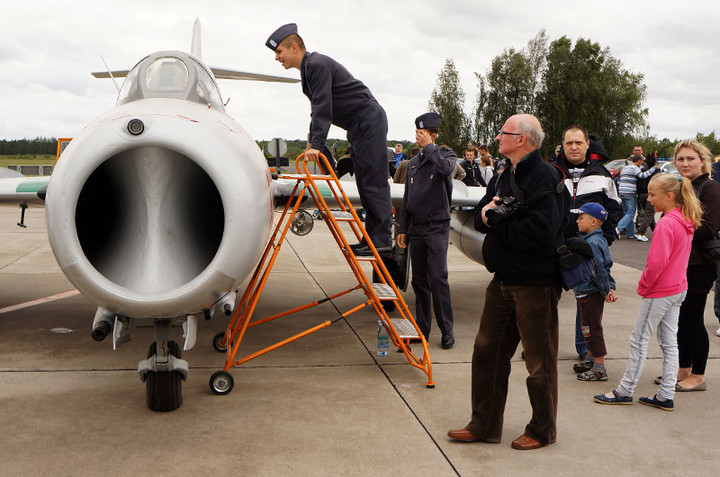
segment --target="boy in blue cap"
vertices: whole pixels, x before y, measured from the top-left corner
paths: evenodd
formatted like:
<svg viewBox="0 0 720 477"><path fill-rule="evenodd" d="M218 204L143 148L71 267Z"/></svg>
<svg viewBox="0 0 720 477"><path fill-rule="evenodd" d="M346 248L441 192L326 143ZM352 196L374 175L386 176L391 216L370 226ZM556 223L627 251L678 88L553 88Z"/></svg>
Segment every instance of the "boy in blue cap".
<svg viewBox="0 0 720 477"><path fill-rule="evenodd" d="M275 58L285 69L296 68L300 70L303 92L311 102L311 122L305 159L317 162L331 124L347 130L347 138L354 148L351 157L361 203L366 212L365 227L372 242L380 254L390 253L392 244L392 209L390 187L388 182L387 119L385 112L367 87L359 80L355 78L340 64L331 58L316 52L307 52L303 40L298 34L297 24L291 23L282 26L272 33L265 44L275 53ZM350 245L356 255L372 255L372 251L366 243Z"/></svg>
<svg viewBox="0 0 720 477"><path fill-rule="evenodd" d="M594 278L590 281L576 286L574 291L578 304L582 332L588 349L588 355L587 360L578 364L586 368L577 375L577 379L583 381L607 381L608 377L604 363L607 352L603 335L602 318L605 301L610 302L616 301L614 290L615 282L610 272L613 263L609 251L608 245L601 228L608 215L606 209L596 202L587 202L580 207L577 221L580 237L584 238L591 248L596 262L596 270ZM574 368L578 372L576 364Z"/></svg>

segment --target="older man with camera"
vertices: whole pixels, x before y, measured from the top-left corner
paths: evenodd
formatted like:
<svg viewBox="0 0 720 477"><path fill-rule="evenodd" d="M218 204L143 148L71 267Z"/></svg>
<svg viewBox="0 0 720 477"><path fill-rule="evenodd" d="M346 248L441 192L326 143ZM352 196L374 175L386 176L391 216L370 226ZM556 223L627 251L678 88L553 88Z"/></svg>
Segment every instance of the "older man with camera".
<svg viewBox="0 0 720 477"><path fill-rule="evenodd" d="M495 139L499 142L499 152L508 158L510 167L490 181L485 197L479 203L475 224L476 229L486 234L483 246L483 256L486 268L495 274L485 291L485 301L475 342L472 363L472 419L464 429L449 431L448 435L454 440L470 442L477 441L496 443L501 441L504 413L512 358L520 342L525 354L525 365L528 372L527 389L532 409L532 417L523 434L512 442L512 447L519 450L536 449L555 442L558 394L557 363L558 341L558 305L561 289L556 246L562 242L570 199L559 170L542 159L539 149L544 138L544 132L535 116L520 114L509 118Z"/></svg>

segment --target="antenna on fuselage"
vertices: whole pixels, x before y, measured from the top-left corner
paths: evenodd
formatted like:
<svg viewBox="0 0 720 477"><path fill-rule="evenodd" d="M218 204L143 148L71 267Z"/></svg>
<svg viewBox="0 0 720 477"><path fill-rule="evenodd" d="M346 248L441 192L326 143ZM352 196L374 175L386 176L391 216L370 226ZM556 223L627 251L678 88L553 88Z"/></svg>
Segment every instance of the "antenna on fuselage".
<svg viewBox="0 0 720 477"><path fill-rule="evenodd" d="M120 88L113 74L108 65L102 56L101 55L101 59L103 62L109 75L113 82L119 94Z"/></svg>
<svg viewBox="0 0 720 477"><path fill-rule="evenodd" d="M193 34L191 44L191 54L195 56L199 59L202 59L201 46L201 27L200 22L197 17L194 22L193 30Z"/></svg>

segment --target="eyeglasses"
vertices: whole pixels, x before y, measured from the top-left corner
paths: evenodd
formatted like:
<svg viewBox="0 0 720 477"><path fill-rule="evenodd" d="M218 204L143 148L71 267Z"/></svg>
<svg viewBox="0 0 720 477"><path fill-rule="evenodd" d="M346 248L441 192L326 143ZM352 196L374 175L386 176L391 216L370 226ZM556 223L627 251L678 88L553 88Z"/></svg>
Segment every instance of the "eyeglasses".
<svg viewBox="0 0 720 477"><path fill-rule="evenodd" d="M499 133L500 136L505 135L520 136L524 134L520 133L506 132L501 130Z"/></svg>

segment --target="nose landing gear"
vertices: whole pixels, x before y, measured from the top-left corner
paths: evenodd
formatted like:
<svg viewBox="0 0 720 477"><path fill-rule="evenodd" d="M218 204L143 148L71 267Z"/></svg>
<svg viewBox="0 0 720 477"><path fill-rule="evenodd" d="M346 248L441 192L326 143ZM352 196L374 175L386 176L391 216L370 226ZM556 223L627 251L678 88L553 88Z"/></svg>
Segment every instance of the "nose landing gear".
<svg viewBox="0 0 720 477"><path fill-rule="evenodd" d="M171 319L156 319L155 324L156 341L152 343L148 351L148 359L141 361L138 366L138 370L141 380L146 383L146 399L148 408L154 411L163 412L173 411L181 406L183 401L182 394L182 383L187 377L189 367L187 361L181 360L181 348L175 341L169 340L169 335Z"/></svg>

